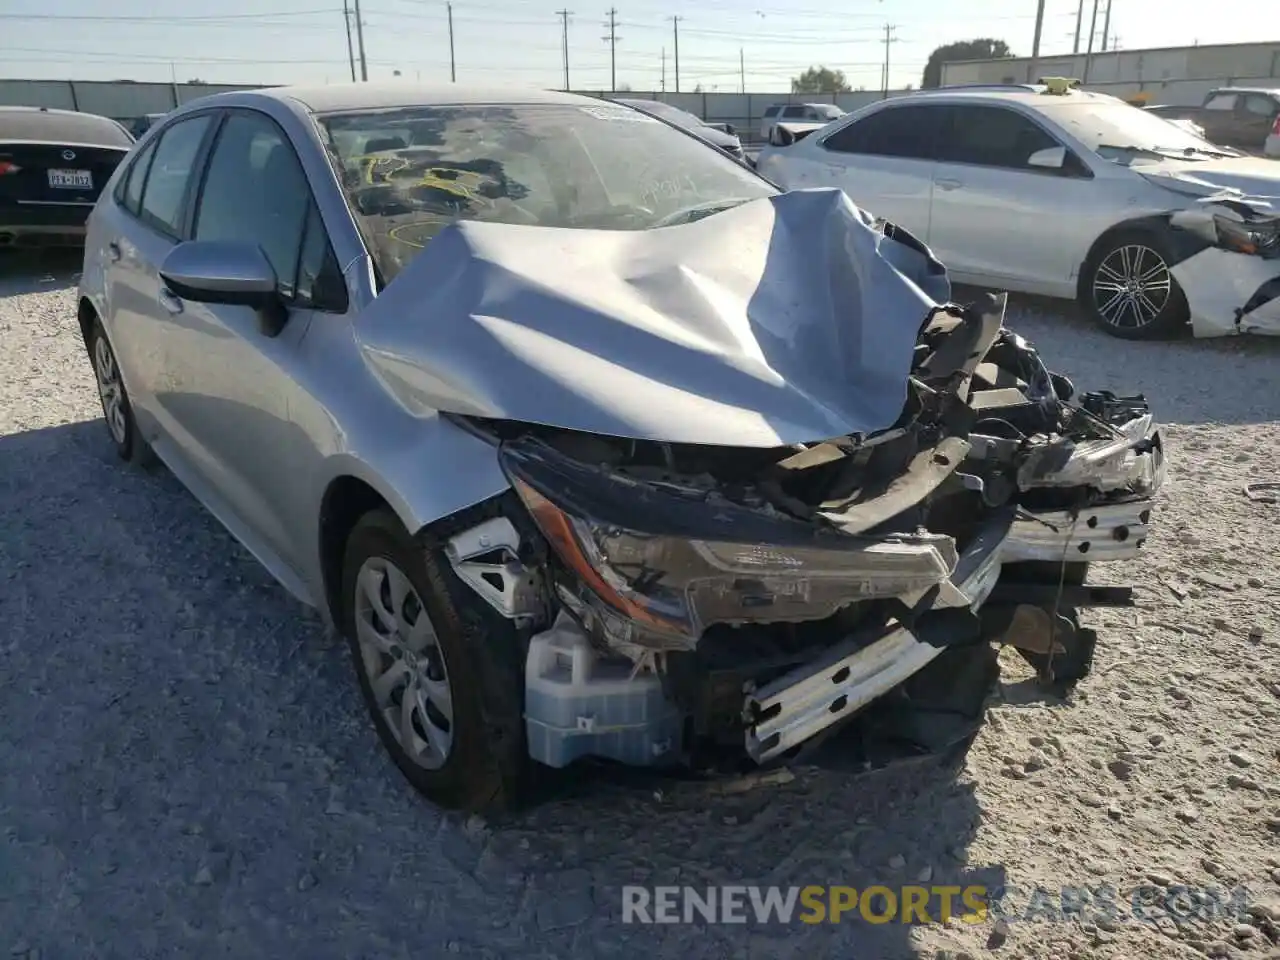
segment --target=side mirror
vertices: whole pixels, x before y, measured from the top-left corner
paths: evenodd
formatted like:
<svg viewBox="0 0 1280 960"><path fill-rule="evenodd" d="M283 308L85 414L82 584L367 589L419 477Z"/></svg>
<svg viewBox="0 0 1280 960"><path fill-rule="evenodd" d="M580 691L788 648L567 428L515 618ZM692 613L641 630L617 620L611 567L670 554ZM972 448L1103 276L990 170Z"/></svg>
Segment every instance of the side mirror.
<svg viewBox="0 0 1280 960"><path fill-rule="evenodd" d="M1060 146L1043 149L1035 152L1028 159L1026 164L1030 167L1048 169L1061 169L1066 165L1067 152L1065 147Z"/></svg>
<svg viewBox="0 0 1280 960"><path fill-rule="evenodd" d="M737 132L735 126L731 123L727 122L723 124L724 132L732 136L736 136Z"/></svg>
<svg viewBox="0 0 1280 960"><path fill-rule="evenodd" d="M239 241L191 241L178 244L165 258L159 269L160 277L174 295L189 301L251 307L259 312L261 330L270 337L278 334L288 313L278 293L278 277L259 244Z"/></svg>

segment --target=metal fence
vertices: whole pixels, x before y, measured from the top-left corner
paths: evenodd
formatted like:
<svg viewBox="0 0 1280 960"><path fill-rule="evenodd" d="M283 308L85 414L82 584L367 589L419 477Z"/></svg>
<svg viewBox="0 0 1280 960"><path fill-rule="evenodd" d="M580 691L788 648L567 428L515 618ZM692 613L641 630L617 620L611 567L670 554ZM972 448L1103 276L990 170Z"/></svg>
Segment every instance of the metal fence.
<svg viewBox="0 0 1280 960"><path fill-rule="evenodd" d="M35 106L83 111L110 117L127 123L148 114L164 113L196 98L228 90L253 89L258 85L240 85L140 82L0 79L0 104ZM859 91L837 94L796 94L772 92L749 92L745 93L581 90L576 92L595 97L662 100L711 122L732 124L745 142L759 140L764 111L772 104L793 102L832 103L848 111L882 98L881 91ZM908 91L890 91L890 95L899 95Z"/></svg>

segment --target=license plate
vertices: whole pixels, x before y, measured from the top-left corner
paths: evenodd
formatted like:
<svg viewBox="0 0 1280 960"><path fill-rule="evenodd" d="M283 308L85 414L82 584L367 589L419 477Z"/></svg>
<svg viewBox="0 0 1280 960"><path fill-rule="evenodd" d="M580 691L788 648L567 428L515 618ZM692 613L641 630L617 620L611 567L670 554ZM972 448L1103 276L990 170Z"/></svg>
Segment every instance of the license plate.
<svg viewBox="0 0 1280 960"><path fill-rule="evenodd" d="M49 169L48 174L48 183L51 188L78 189L92 189L93 184L91 171L85 170L63 169Z"/></svg>

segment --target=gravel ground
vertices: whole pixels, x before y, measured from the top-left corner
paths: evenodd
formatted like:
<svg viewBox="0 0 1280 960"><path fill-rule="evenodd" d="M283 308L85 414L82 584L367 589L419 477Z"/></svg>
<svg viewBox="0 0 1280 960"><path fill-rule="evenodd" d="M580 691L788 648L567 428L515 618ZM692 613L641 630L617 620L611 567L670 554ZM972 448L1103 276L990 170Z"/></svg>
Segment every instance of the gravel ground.
<svg viewBox="0 0 1280 960"><path fill-rule="evenodd" d="M74 319L72 264L0 275L0 853L0 953L31 957L477 957L895 958L909 956L1170 957L1274 955L1280 897L1280 580L1280 507L1251 502L1241 492L1248 479L1275 479L1280 442L1280 342L1128 344L1101 336L1060 304L1018 302L1010 321L1080 386L1146 391L1168 429L1171 478L1144 561L1105 573L1141 585L1140 607L1086 616L1101 631L1096 670L1067 702L1046 698L1012 657L985 727L958 778L931 764L861 777L834 770L799 769L787 782L708 784L583 775L534 811L499 823L444 816L412 795L382 754L359 701L345 652L164 472L138 472L113 458ZM621 884L900 884L928 878L930 883L1009 885L1009 924L713 926L622 925ZM1186 923L1018 919L1034 886L1113 886L1124 904L1135 885L1247 886L1253 916Z"/></svg>

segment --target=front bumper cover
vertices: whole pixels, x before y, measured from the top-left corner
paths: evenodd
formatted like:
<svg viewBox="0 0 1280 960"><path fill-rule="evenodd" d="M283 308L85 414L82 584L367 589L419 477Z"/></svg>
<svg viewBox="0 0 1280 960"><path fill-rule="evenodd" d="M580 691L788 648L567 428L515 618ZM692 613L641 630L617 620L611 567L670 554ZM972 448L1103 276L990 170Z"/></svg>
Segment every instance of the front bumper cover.
<svg viewBox="0 0 1280 960"><path fill-rule="evenodd" d="M977 612L998 584L1003 564L1024 561L1099 561L1128 559L1136 555L1146 541L1153 499L1166 477L1160 437L1149 415L1122 431L1129 446L1142 449L1127 461L1117 461L1113 451L1091 460L1096 476L1083 478L1095 489L1112 489L1116 471L1122 471L1145 495L1110 500L1073 511L1020 511L991 519L960 557L953 576L936 590L903 600L914 605L913 614L872 634L855 634L828 650L823 656L746 695L744 706L746 753L759 764L772 760L860 710L924 668L950 646L973 638L954 615L965 610ZM1074 456L1063 465L1078 474L1082 465ZM1053 486L1053 475L1037 477L1042 485Z"/></svg>

